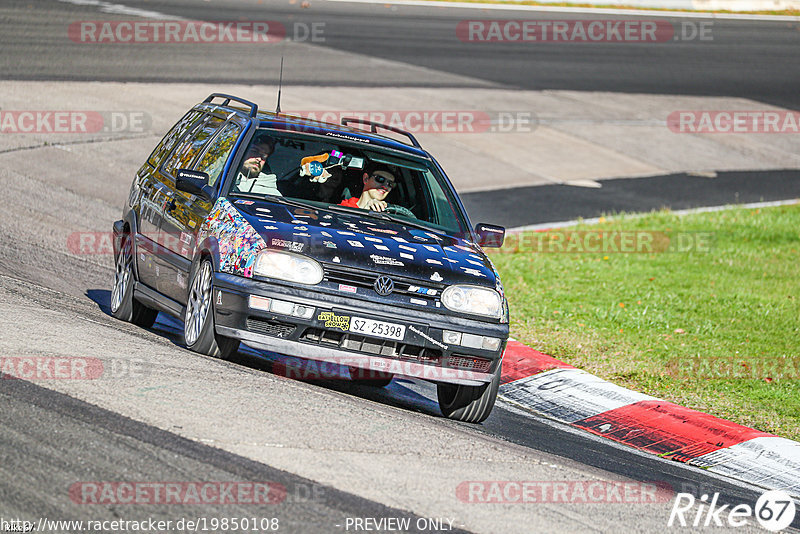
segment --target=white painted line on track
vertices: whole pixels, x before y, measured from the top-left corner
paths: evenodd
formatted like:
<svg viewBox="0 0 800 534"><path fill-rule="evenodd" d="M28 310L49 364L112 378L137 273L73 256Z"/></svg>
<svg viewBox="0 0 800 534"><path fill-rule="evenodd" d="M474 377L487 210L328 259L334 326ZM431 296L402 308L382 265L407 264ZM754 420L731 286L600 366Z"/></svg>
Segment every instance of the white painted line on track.
<svg viewBox="0 0 800 534"><path fill-rule="evenodd" d="M789 21L793 22L800 21L800 17L787 15L767 15L695 12L643 10L552 6L534 6L514 4L491 4L456 2L446 2L419 0L392 0L388 1L364 0L325 0L329 2L377 4L424 7L444 7L485 10L496 10L538 12L551 12L571 14L594 14L647 17L688 18L709 18L714 19L783 22Z"/></svg>
<svg viewBox="0 0 800 534"><path fill-rule="evenodd" d="M790 200L760 202L741 204L734 204L677 210L671 210L669 214L681 215L721 211L733 209L751 209L773 207L788 205L792 205L800 203L800 199L788 199ZM608 216L606 217L600 217L575 220L536 224L510 228L506 229L506 233L543 230L575 226L579 224L584 224L591 225L614 220L614 216ZM637 218L652 215L646 211L645 213L634 213L624 215L624 218ZM570 185L567 182L563 185Z"/></svg>
<svg viewBox="0 0 800 534"><path fill-rule="evenodd" d="M141 18L162 20L166 19L175 20L186 20L180 17L169 15L155 11L142 9L121 4L117 4L100 0L58 0L61 2L81 6L97 7L101 12L110 14L141 17Z"/></svg>

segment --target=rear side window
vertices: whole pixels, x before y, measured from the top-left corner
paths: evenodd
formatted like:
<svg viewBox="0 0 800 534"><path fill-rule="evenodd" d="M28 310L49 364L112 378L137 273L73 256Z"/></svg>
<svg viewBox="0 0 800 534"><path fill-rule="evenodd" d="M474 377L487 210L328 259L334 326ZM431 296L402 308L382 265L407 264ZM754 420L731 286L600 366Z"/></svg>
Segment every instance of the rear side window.
<svg viewBox="0 0 800 534"><path fill-rule="evenodd" d="M225 121L225 119L211 116L207 118L205 122L195 129L174 152L164 166L164 171L170 175L174 175L175 170L184 168L188 168L207 142Z"/></svg>
<svg viewBox="0 0 800 534"><path fill-rule="evenodd" d="M194 126L202 116L202 112L190 110L183 118L177 122L156 147L148 159L148 163L155 167L157 167L166 155L170 153L174 147L184 134Z"/></svg>
<svg viewBox="0 0 800 534"><path fill-rule="evenodd" d="M234 123L229 123L224 126L220 132L210 144L201 158L195 170L206 172L209 176L209 185L214 185L219 178L227 160L230 155L241 132L241 128Z"/></svg>

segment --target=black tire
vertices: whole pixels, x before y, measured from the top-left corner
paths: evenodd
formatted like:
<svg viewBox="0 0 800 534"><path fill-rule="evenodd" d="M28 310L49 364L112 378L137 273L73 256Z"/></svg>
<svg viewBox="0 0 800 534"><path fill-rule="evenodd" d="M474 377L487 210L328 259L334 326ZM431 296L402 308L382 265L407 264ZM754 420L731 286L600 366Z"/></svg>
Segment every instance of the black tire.
<svg viewBox="0 0 800 534"><path fill-rule="evenodd" d="M394 376L392 373L389 373L352 367L348 367L351 382L358 385L369 386L379 388L388 386L391 382Z"/></svg>
<svg viewBox="0 0 800 534"><path fill-rule="evenodd" d="M499 364L491 382L480 386L473 386L437 383L437 395L440 408L443 415L451 419L469 423L479 423L485 420L490 414L494 406L500 382L501 368Z"/></svg>
<svg viewBox="0 0 800 534"><path fill-rule="evenodd" d="M133 263L133 246L129 235L124 235L120 245L120 251L115 262L115 272L110 304L112 316L120 320L132 323L140 327L149 328L154 324L158 311L150 308L133 298L133 289L135 278Z"/></svg>
<svg viewBox="0 0 800 534"><path fill-rule="evenodd" d="M240 340L219 335L215 331L213 297L213 266L209 260L203 259L194 272L190 286L184 319L184 339L188 349L202 354L227 360L233 357L238 351Z"/></svg>

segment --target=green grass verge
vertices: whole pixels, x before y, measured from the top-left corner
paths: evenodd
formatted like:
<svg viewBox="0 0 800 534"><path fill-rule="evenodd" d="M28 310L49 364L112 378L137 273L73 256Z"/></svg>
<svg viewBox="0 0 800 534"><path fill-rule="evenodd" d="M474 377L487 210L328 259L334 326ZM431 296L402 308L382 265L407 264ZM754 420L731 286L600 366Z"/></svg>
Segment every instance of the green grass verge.
<svg viewBox="0 0 800 534"><path fill-rule="evenodd" d="M557 231L509 237L503 248L491 256L503 279L511 310L511 335L527 345L618 384L768 432L800 441L800 204L762 209L737 209L686 215L662 211L640 216L619 215L595 225L581 225ZM599 232L618 231L639 244L610 239L606 242L645 252L550 252L554 250L593 250L602 245Z"/></svg>

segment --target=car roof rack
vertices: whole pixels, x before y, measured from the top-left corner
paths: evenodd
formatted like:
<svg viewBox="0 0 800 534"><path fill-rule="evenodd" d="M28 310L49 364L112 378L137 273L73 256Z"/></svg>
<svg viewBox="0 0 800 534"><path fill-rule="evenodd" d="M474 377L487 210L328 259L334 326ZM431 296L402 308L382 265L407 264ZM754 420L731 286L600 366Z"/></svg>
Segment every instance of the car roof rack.
<svg viewBox="0 0 800 534"><path fill-rule="evenodd" d="M414 136L410 133L401 129L392 126L363 119L351 117L345 117L341 119L341 123L344 127L351 123L369 125L371 133L378 133L376 128L382 128L408 137L414 147L422 149L421 145Z"/></svg>
<svg viewBox="0 0 800 534"><path fill-rule="evenodd" d="M231 100L235 101L249 107L250 108L249 115L251 117L255 117L258 111L258 106L254 103L244 99L234 96L226 94L220 93L211 93L202 103L211 103L214 98L221 98L225 99L221 106L228 106Z"/></svg>

